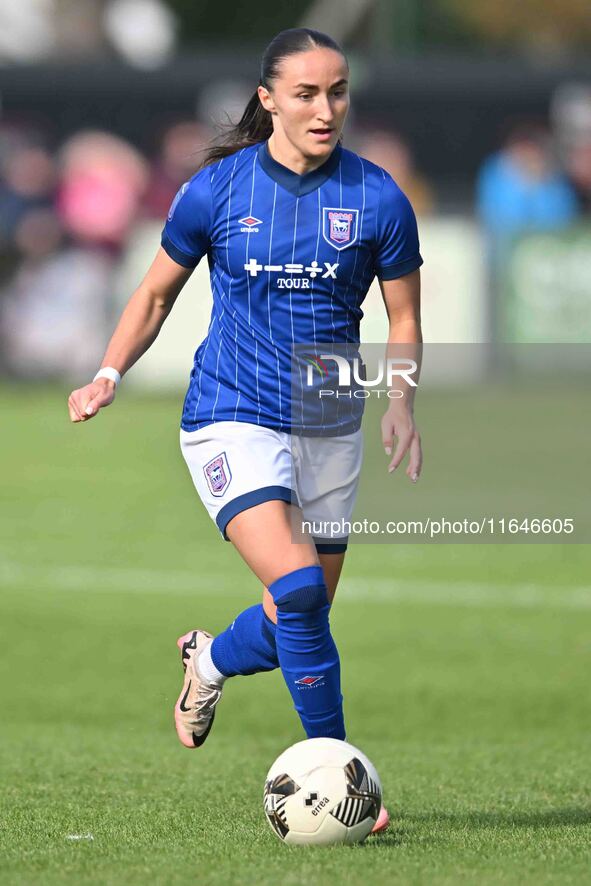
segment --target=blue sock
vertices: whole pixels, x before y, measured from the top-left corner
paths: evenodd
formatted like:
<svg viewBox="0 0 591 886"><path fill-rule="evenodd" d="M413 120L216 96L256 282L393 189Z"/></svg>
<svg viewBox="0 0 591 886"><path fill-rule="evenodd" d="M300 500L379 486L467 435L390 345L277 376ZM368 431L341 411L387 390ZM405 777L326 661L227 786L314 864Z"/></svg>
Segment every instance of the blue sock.
<svg viewBox="0 0 591 886"><path fill-rule="evenodd" d="M266 615L261 603L244 610L225 631L214 638L211 647L211 657L214 665L224 676L247 675L275 669L279 666L275 640L276 626Z"/></svg>
<svg viewBox="0 0 591 886"><path fill-rule="evenodd" d="M344 740L345 734L340 685L340 660L329 626L329 606L323 572L321 566L311 566L298 569L281 577L270 586L269 590L277 607L276 643L279 664L308 738L331 737Z"/></svg>

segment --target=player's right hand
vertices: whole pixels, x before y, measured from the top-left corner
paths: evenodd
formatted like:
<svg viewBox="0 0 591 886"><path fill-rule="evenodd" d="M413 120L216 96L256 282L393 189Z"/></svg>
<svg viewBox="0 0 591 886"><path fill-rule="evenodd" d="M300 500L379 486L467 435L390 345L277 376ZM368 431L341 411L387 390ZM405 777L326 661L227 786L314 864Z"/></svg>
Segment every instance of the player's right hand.
<svg viewBox="0 0 591 886"><path fill-rule="evenodd" d="M68 399L68 406L71 422L82 422L94 417L102 407L110 405L114 401L116 384L108 378L101 378L79 389L72 391Z"/></svg>

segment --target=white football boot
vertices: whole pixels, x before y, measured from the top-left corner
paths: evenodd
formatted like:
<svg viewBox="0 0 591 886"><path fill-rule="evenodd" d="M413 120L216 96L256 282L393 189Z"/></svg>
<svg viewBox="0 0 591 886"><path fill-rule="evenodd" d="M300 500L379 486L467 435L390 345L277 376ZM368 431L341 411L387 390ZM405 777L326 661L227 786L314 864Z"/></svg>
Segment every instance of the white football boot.
<svg viewBox="0 0 591 886"><path fill-rule="evenodd" d="M183 688L175 707L175 725L179 739L184 746L192 749L201 746L208 736L214 721L215 708L221 696L223 683L209 682L201 675L198 665L199 656L212 640L212 635L202 630L193 630L178 639L177 645L181 651L182 664L185 672Z"/></svg>

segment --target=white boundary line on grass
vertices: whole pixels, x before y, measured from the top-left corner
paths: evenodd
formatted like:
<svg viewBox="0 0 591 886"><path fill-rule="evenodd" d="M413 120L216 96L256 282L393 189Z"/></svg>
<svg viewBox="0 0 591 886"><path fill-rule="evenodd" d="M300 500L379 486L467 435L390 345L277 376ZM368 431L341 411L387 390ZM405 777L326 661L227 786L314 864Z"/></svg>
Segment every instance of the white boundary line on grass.
<svg viewBox="0 0 591 886"><path fill-rule="evenodd" d="M558 587L529 584L500 585L475 582L437 582L426 580L395 579L391 581L380 579L345 578L339 587L338 598L344 602L406 602L424 604L477 607L551 608L585 610L591 610L591 586ZM139 569L133 567L81 566L76 565L42 566L0 561L0 588L14 588L62 590L74 590L85 592L118 591L124 593L159 593L207 595L214 593L236 593L236 581L224 573L201 574L187 570ZM249 576L248 581L255 589L254 579Z"/></svg>

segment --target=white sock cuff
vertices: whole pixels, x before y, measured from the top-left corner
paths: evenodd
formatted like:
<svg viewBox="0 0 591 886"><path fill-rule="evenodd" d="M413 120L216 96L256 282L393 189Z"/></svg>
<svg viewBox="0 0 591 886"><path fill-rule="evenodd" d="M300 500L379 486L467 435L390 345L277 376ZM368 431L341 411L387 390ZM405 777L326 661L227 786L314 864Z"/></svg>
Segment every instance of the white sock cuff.
<svg viewBox="0 0 591 886"><path fill-rule="evenodd" d="M207 682L221 684L225 681L226 677L218 670L213 662L211 655L211 646L213 641L211 641L201 652L198 658L198 665L199 671L203 677Z"/></svg>

